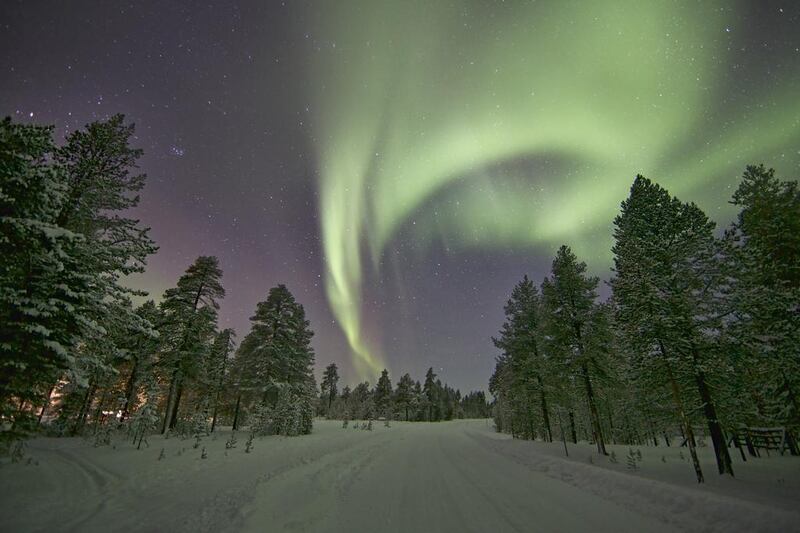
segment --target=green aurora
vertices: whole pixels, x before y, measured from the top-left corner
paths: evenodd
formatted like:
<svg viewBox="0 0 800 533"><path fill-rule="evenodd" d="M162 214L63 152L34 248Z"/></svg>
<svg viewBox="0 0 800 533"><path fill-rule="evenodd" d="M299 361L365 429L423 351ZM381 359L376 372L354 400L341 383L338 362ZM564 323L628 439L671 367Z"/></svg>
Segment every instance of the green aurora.
<svg viewBox="0 0 800 533"><path fill-rule="evenodd" d="M385 366L380 348L365 341L361 302L364 278L380 269L382 258L400 232L411 236L419 254L437 241L453 252L470 248L490 251L505 248L550 250L566 242L598 272L608 268L611 258L611 222L636 173L654 178L680 197L697 201L714 219L725 223L732 214L725 203L745 164L763 161L781 170L797 161L800 138L800 68L779 79L737 79L736 28L729 27L736 7L729 2L565 2L486 5L472 3L360 1L327 3L316 36L326 46L311 60L320 181L320 211L326 267L326 291L331 308L352 349L354 368L360 377L372 376Z"/></svg>

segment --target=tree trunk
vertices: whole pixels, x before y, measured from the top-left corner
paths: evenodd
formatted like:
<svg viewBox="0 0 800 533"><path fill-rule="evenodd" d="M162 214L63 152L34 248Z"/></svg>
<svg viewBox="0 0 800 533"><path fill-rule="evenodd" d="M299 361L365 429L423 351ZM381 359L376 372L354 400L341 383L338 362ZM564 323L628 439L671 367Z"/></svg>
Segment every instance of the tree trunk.
<svg viewBox="0 0 800 533"><path fill-rule="evenodd" d="M566 439L566 436L562 422L560 411L560 409L557 409L557 413L558 421L562 439L563 446L565 451L565 456L569 457Z"/></svg>
<svg viewBox="0 0 800 533"><path fill-rule="evenodd" d="M541 396L541 406L547 441L552 443L552 433L550 423L549 415L546 398L546 394L544 390L543 381L541 377L537 375L537 379L539 384Z"/></svg>
<svg viewBox="0 0 800 533"><path fill-rule="evenodd" d="M610 440L612 444L616 444L615 434L613 421L610 404L606 403L607 419L608 419Z"/></svg>
<svg viewBox="0 0 800 533"><path fill-rule="evenodd" d="M224 355L219 379L217 384L213 408L213 414L210 432L213 433L215 428L217 419L219 398L223 387L223 385L227 363L228 349L226 348L223 352Z"/></svg>
<svg viewBox="0 0 800 533"><path fill-rule="evenodd" d="M695 362L695 377L699 394L703 403L703 408L714 447L719 473L722 474L726 473L733 476L732 464L721 426L718 419L714 403L703 371L697 368L697 359L696 354L692 354Z"/></svg>
<svg viewBox="0 0 800 533"><path fill-rule="evenodd" d="M569 411L568 415L570 423L571 433L571 439L574 444L577 444L577 434L576 430L574 413L573 411Z"/></svg>
<svg viewBox="0 0 800 533"><path fill-rule="evenodd" d="M169 425L174 401L179 371L180 370L176 368L173 372L168 393L167 404L163 423L161 433L165 434L169 428Z"/></svg>
<svg viewBox="0 0 800 533"><path fill-rule="evenodd" d="M654 446L657 447L658 445L658 440L657 436L650 412L647 410L646 415L648 424L651 437L653 441Z"/></svg>
<svg viewBox="0 0 800 533"><path fill-rule="evenodd" d="M134 358L134 361L129 378L126 383L125 402L120 419L121 422L125 421L128 417L132 406L135 400L135 386L136 376L138 369L138 358Z"/></svg>
<svg viewBox="0 0 800 533"><path fill-rule="evenodd" d="M667 357L665 348L661 340L658 340L659 348L666 368L674 403L677 408L683 431L692 460L698 483L704 483L704 478L697 455L693 430L684 409L679 386L675 379Z"/></svg>
<svg viewBox="0 0 800 533"><path fill-rule="evenodd" d="M594 397L593 389L592 387L587 365L584 362L581 367L587 399L589 405L593 432L593 436L597 445L597 451L602 455L607 455L600 425L599 416Z"/></svg>
<svg viewBox="0 0 800 533"><path fill-rule="evenodd" d="M219 391L218 391L215 398L214 403L213 409L212 420L210 429L210 433L213 433L216 425L218 413L218 407Z"/></svg>
<svg viewBox="0 0 800 533"><path fill-rule="evenodd" d="M77 434L84 425L96 391L95 379L92 379L86 392L73 428L73 435Z"/></svg>
<svg viewBox="0 0 800 533"><path fill-rule="evenodd" d="M170 429L174 429L176 425L178 417L179 407L180 401L182 396L183 388L183 380L182 375L179 375L179 381L178 381L173 410L169 426Z"/></svg>
<svg viewBox="0 0 800 533"><path fill-rule="evenodd" d="M678 411L688 448L689 448L698 483L704 483L704 478L697 455L694 438L693 430L686 414L682 402L679 387L672 373L671 368L667 365L669 380L674 402ZM664 353L662 347L662 354Z"/></svg>
<svg viewBox="0 0 800 533"><path fill-rule="evenodd" d="M102 418L104 417L103 412L103 408L108 396L108 388L104 387L96 408L94 417L93 430L96 435Z"/></svg>
<svg viewBox="0 0 800 533"><path fill-rule="evenodd" d="M40 412L38 416L37 425L40 425L41 423L47 408L48 408L50 403L51 397L56 387L55 382L50 388L46 396L45 397L43 405Z"/></svg>
<svg viewBox="0 0 800 533"><path fill-rule="evenodd" d="M232 424L232 428L234 431L238 429L238 425L240 406L241 394L240 392L237 396L237 402L236 400L234 415Z"/></svg>
<svg viewBox="0 0 800 533"><path fill-rule="evenodd" d="M530 409L527 410L528 426L529 426L528 430L530 435L530 440L535 440L535 433L533 416L532 415Z"/></svg>

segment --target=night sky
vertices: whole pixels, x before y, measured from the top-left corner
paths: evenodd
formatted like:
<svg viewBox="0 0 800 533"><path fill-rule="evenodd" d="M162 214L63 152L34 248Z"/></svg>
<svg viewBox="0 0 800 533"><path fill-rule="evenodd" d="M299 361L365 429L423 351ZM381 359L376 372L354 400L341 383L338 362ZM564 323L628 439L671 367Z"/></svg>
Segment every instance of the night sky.
<svg viewBox="0 0 800 533"><path fill-rule="evenodd" d="M611 221L636 172L651 177L685 200L694 200L721 225L736 214L727 202L746 164L762 161L787 179L800 176L800 4L787 2L377 2L162 2L4 1L0 6L0 112L20 121L56 124L56 136L121 111L138 126L134 145L146 150L140 166L149 176L137 213L161 248L132 284L160 296L199 254L219 256L227 294L220 313L220 327L234 327L242 340L256 304L274 284L285 283L305 307L315 331L317 370L336 361L348 383L366 377L373 383L378 370L387 365L395 381L406 371L419 380L432 365L443 380L462 389L485 388L496 354L490 339L502 323L502 307L514 284L526 273L537 281L546 275L557 245L568 243L595 273L607 279L611 262Z"/></svg>

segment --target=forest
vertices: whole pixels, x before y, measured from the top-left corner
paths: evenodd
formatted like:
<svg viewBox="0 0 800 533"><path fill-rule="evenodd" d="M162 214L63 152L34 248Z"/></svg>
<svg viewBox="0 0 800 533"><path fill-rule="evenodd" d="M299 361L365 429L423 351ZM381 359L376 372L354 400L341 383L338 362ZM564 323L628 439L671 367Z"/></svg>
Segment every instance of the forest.
<svg viewBox="0 0 800 533"><path fill-rule="evenodd" d="M613 222L613 265L610 282L611 296L607 301L598 301L599 278L587 274L587 266L565 245L558 250L550 273L539 286L525 276L514 288L505 308L506 320L494 342L501 351L489 387L496 400L494 418L497 429L519 438L568 441L588 440L595 443L598 453L607 456L605 444L687 446L698 483L705 481L696 448L710 438L719 474L734 475L729 446L734 445L747 460L737 429L772 427L783 431L784 446L794 455L799 455L796 440L800 426L800 211L800 193L796 181L781 181L765 166L748 166L730 200L740 210L734 222L720 233L697 204L682 201L651 180L638 175Z"/></svg>
<svg viewBox="0 0 800 533"><path fill-rule="evenodd" d="M735 221L721 233L697 205L683 202L649 179L637 176L615 220L611 298L599 302L598 283L567 245L558 250L549 275L538 286L526 276L517 284L505 308L506 320L494 342L501 353L489 383L492 405L481 391L465 394L441 382L430 367L422 383L405 373L394 387L385 369L375 382L340 388L337 365L328 365L318 388L313 371L312 331L304 310L284 284L275 286L255 308L249 333L238 344L234 330L217 328L217 311L225 293L216 257L199 256L157 303L125 285L125 276L144 271L147 257L158 250L147 229L126 214L137 203L146 178L136 170L142 151L129 146L135 128L117 115L70 133L62 147L54 144L52 127L19 124L5 118L0 127L0 162L2 166L0 266L0 409L2 446L13 457L22 456L25 438L39 432L57 435L90 435L98 443L110 442L111 432L125 432L134 443L153 433L209 434L220 424L249 428L252 434L301 435L312 431L313 419L433 421L493 416L497 430L524 439L591 441L603 455L606 442L673 446L676 433L688 447L698 482L704 479L695 448L708 437L713 445L719 473L734 475L728 443L738 427L786 427L791 453L798 453L794 437L800 424L798 349L800 278L800 193L795 182L779 180L770 168L749 165L730 201L741 209Z"/></svg>
<svg viewBox="0 0 800 533"><path fill-rule="evenodd" d="M430 368L422 385L405 373L394 389L385 369L372 389L367 382L338 390L338 366L328 365L319 391L313 373L312 331L303 307L283 284L275 286L255 308L249 333L238 344L234 330L218 328L218 308L225 295L218 258L199 256L156 304L143 293L125 286L125 276L144 271L147 257L159 249L146 228L126 213L137 204L146 179L136 168L143 151L130 147L135 128L120 114L70 133L62 147L54 144L52 127L13 123L8 117L0 123L0 277L0 446L16 460L24 454L24 439L36 434L91 437L97 445L110 443L112 433L123 433L140 446L149 434L174 432L198 437L213 432L220 422L237 429L246 425L252 434L302 435L311 432L314 417L430 421L489 416L489 406L482 391L463 395L439 380Z"/></svg>

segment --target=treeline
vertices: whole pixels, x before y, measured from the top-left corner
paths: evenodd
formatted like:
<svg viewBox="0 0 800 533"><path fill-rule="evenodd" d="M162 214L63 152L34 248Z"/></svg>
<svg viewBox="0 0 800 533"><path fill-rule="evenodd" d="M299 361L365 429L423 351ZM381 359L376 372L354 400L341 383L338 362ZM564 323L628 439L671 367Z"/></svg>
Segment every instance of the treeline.
<svg viewBox="0 0 800 533"><path fill-rule="evenodd" d="M424 382L414 381L408 373L404 374L393 389L388 370L384 368L373 389L368 382L360 383L352 388L345 386L340 392L338 388L339 377L337 365L331 364L325 369L320 386L321 392L318 402L317 413L329 419L338 419L349 420L354 419L367 420L381 418L389 420L414 421L440 421L467 418L486 418L490 416L491 409L483 391L473 391L462 397L461 392L441 382L431 368L428 369Z"/></svg>
<svg viewBox="0 0 800 533"><path fill-rule="evenodd" d="M129 147L135 128L117 115L70 134L63 146L54 146L51 127L11 123L9 117L0 122L0 444L6 451L46 421L50 430L59 434L81 434L89 428L96 434L121 426L140 439L149 432L175 430L197 434L212 431L221 416L237 426L247 420L254 432L292 434L310 432L317 394L312 371L314 355L310 343L312 333L302 307L282 284L272 289L252 317L252 330L235 350L235 334L231 329L218 330L217 311L224 294L218 262L215 257L199 257L156 306L151 300L136 308L132 298L146 296L123 285L123 276L144 271L146 258L158 249L138 220L124 216L137 203L146 178L136 170L143 151Z"/></svg>
<svg viewBox="0 0 800 533"><path fill-rule="evenodd" d="M719 472L734 475L726 438L737 426L785 426L796 433L800 425L800 194L797 183L777 180L772 169L749 165L730 202L741 209L735 221L719 238L714 234L715 226L695 203L684 203L641 175L636 178L614 224L612 295L608 302L597 301L598 278L587 275L586 267L566 245L559 248L550 273L538 287L526 277L514 289L505 309L506 320L494 344L502 351L489 385L496 399L494 417L497 429L521 438L578 440L579 436L596 444L599 453L605 454L605 442L669 444L672 434L679 431L688 447L699 483L704 480L696 452L698 425L712 440Z"/></svg>

